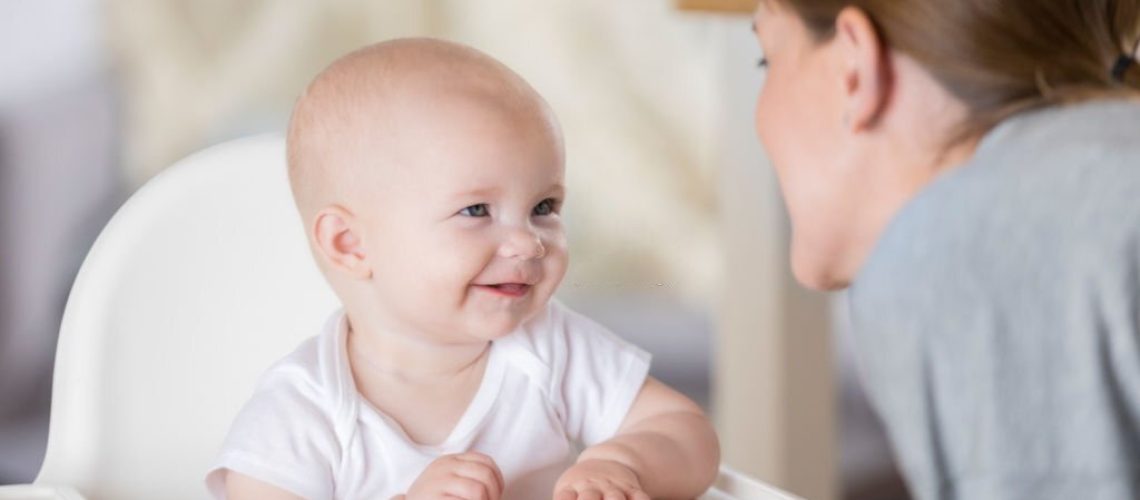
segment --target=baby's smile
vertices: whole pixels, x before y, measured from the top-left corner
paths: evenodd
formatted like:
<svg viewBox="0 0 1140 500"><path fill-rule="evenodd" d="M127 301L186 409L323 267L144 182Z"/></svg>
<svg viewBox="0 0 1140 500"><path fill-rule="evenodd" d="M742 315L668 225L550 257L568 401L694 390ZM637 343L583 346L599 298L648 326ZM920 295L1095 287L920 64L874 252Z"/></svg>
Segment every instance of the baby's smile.
<svg viewBox="0 0 1140 500"><path fill-rule="evenodd" d="M522 283L501 283L499 284L473 285L475 288L503 296L517 298L527 295L533 287L533 285Z"/></svg>

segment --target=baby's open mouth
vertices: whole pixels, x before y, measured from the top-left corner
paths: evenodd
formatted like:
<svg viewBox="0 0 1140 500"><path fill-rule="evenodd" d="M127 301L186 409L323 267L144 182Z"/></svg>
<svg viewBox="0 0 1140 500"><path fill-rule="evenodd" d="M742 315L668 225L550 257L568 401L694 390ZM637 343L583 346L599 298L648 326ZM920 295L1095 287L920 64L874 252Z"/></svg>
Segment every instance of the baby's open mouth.
<svg viewBox="0 0 1140 500"><path fill-rule="evenodd" d="M501 295L512 297L520 297L526 295L532 287L532 285L521 283L503 283L499 284L476 285L476 287Z"/></svg>

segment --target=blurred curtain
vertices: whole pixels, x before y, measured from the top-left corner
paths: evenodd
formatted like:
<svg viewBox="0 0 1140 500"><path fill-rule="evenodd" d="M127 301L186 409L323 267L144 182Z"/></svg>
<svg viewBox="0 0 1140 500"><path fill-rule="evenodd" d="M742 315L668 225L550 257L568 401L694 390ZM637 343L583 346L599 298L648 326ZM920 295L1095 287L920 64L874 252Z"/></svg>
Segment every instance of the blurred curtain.
<svg viewBox="0 0 1140 500"><path fill-rule="evenodd" d="M0 483L31 480L43 456L54 346L63 307L73 276L92 241L122 197L121 175L116 160L118 145L116 94L102 35L102 9L95 0L5 1L0 4L0 261Z"/></svg>

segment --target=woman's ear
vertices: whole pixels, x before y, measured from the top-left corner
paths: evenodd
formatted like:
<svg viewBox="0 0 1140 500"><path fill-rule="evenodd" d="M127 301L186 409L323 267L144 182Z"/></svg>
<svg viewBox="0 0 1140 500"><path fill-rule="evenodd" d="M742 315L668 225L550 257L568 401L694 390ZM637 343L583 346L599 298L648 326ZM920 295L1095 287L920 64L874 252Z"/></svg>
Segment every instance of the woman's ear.
<svg viewBox="0 0 1140 500"><path fill-rule="evenodd" d="M843 71L844 92L847 102L843 118L844 126L854 132L862 131L874 125L888 102L891 82L891 73L885 47L874 24L864 11L855 7L847 7L840 12L836 19L836 40L844 66Z"/></svg>
<svg viewBox="0 0 1140 500"><path fill-rule="evenodd" d="M314 220L312 229L317 249L328 268L344 274L353 279L370 279L372 272L358 227L358 221L352 213L339 206L329 206L318 212Z"/></svg>

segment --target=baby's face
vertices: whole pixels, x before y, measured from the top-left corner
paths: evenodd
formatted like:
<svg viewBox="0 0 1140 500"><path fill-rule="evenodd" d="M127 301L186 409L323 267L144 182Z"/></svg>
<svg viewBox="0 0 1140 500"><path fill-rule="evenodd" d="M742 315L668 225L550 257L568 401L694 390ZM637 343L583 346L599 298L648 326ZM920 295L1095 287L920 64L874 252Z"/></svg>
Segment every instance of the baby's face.
<svg viewBox="0 0 1140 500"><path fill-rule="evenodd" d="M363 221L363 242L372 262L373 283L388 323L442 342L484 341L509 333L544 307L565 274L568 261L564 229L560 213L564 195L564 160L559 133L543 118L510 115L478 100L448 104L446 113L427 112L401 123L394 142L386 139L381 157L391 159L371 196L356 215Z"/></svg>

